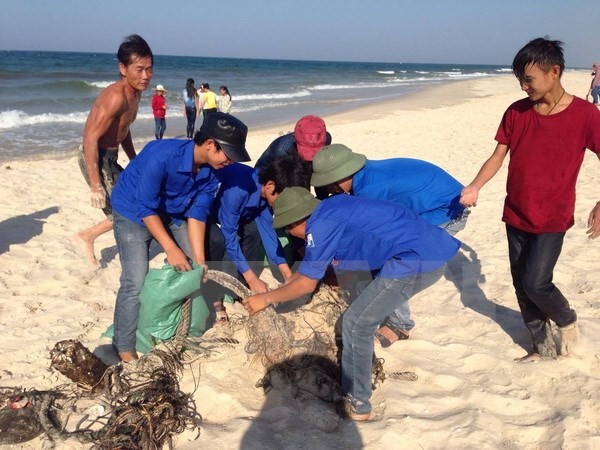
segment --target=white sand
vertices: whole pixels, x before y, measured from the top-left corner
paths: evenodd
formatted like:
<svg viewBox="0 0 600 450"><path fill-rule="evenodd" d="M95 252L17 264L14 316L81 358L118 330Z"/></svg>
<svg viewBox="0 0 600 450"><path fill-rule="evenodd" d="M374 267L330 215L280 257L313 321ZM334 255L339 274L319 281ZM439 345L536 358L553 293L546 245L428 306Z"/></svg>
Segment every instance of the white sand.
<svg viewBox="0 0 600 450"><path fill-rule="evenodd" d="M500 222L507 166L483 189L466 229L457 236L464 244L459 256L450 265L455 283L445 279L410 302L417 325L410 339L378 352L389 372L411 370L419 375L417 382L387 381L373 393L374 412L379 420L361 424L339 421L331 406L309 396L294 399L291 392L273 391L266 396L254 384L263 376L260 367L250 367L243 349L225 349L221 355L198 362L186 370L181 384L186 392L192 392L204 421L198 442L189 432L179 436L177 448L194 449L203 446L228 449L277 448L429 448L560 448L575 449L600 448L600 313L596 304L600 283L600 243L587 240L585 232L588 213L600 198L598 160L589 151L579 178L575 225L568 233L554 279L577 311L585 345L581 356L523 365L513 361L529 350L529 339L518 310L509 274L504 225ZM102 236L97 243L97 256L101 259L102 269L91 268L70 242L71 234L102 219L102 213L88 205L88 190L73 157L65 160L18 161L2 164L0 183L0 329L0 385L45 389L67 382L63 376L49 370L49 350L59 340L75 338L94 349L100 333L111 323L120 267L112 233ZM514 78L509 75L438 86L404 99L325 118L335 142L343 143L373 159L401 156L421 158L441 166L464 183L469 183L495 146L494 134L506 106L523 96ZM280 131L293 130L291 125L249 133L248 148L254 159ZM577 72L564 74L566 91L583 96L589 85L589 73ZM40 448L39 439L15 448ZM83 448L71 442L58 448Z"/></svg>

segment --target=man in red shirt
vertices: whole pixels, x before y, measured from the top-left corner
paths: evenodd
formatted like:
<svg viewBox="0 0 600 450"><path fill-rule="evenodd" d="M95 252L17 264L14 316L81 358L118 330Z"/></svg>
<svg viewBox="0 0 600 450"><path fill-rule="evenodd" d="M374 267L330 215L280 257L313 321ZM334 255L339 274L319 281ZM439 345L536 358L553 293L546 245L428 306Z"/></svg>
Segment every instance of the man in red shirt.
<svg viewBox="0 0 600 450"><path fill-rule="evenodd" d="M531 41L518 52L513 61L512 70L528 97L512 104L505 113L496 135L497 145L491 157L485 162L472 183L463 189L460 201L464 206L476 206L479 191L500 169L506 154L510 152L510 160L508 168L507 191L502 219L506 225L511 273L522 317L532 337L534 351L521 360L528 361L557 356L557 349L551 333L550 319L558 325L561 338L560 354L569 354L577 343L579 334L576 314L565 297L552 281L554 268L560 254L565 233L574 223L575 186L586 148L590 149L600 157L600 111L593 105L566 92L560 81L564 66L562 42L539 38ZM600 235L600 201L589 214L587 232L592 240Z"/></svg>
<svg viewBox="0 0 600 450"><path fill-rule="evenodd" d="M155 122L155 137L157 140L163 138L164 133L166 129L166 111L168 108L165 97L165 89L160 83L155 89L155 93L152 98L151 105Z"/></svg>

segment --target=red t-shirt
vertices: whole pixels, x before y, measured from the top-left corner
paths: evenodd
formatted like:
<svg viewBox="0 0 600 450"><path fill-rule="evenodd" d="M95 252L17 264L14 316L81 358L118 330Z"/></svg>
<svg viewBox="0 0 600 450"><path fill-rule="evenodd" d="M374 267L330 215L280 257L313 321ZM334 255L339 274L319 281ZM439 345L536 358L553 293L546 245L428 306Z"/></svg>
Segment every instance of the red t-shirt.
<svg viewBox="0 0 600 450"><path fill-rule="evenodd" d="M538 113L528 98L513 103L504 114L495 139L500 143L509 146L510 160L508 168L507 192L502 221L524 231L537 234L556 232L564 232L574 224L575 191L577 177L587 148L596 153L600 153L600 112L596 106L575 96L572 102L565 110L553 115L545 116Z"/></svg>
<svg viewBox="0 0 600 450"><path fill-rule="evenodd" d="M154 118L165 118L166 114L166 110L162 107L166 104L166 100L164 96L158 94L154 94L152 98L151 106L153 111Z"/></svg>

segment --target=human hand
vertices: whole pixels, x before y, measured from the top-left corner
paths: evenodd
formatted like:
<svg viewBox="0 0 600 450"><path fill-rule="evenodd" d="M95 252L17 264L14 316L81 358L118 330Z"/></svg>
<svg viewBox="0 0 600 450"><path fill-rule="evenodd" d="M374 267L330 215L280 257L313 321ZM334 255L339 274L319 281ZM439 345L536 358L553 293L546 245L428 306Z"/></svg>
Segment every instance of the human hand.
<svg viewBox="0 0 600 450"><path fill-rule="evenodd" d="M251 315L253 315L260 311L264 309L269 305L262 295L256 295L247 298L242 301L245 308Z"/></svg>
<svg viewBox="0 0 600 450"><path fill-rule="evenodd" d="M193 269L187 257L183 251L179 247L175 246L167 252L167 262L172 266L178 271L188 271Z"/></svg>
<svg viewBox="0 0 600 450"><path fill-rule="evenodd" d="M252 292L257 293L263 293L268 292L269 288L267 284L263 281L257 278L257 279L249 281L248 282L249 287Z"/></svg>
<svg viewBox="0 0 600 450"><path fill-rule="evenodd" d="M586 231L589 239L594 239L600 236L600 202L598 202L592 210L589 215L588 220L588 230Z"/></svg>
<svg viewBox="0 0 600 450"><path fill-rule="evenodd" d="M102 184L98 184L91 187L91 203L92 207L99 208L106 208L106 200L107 192Z"/></svg>
<svg viewBox="0 0 600 450"><path fill-rule="evenodd" d="M473 207L477 205L479 189L476 185L468 185L462 190L461 195L459 201L460 204L467 207Z"/></svg>

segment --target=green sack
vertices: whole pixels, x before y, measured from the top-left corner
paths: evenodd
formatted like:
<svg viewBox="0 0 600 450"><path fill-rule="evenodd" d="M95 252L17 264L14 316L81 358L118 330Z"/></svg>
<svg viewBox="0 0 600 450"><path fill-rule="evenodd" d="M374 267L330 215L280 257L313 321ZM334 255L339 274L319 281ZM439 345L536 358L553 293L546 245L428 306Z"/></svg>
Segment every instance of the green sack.
<svg viewBox="0 0 600 450"><path fill-rule="evenodd" d="M149 352L157 342L169 340L174 336L181 317L182 306L186 298L192 298L190 325L188 331L188 336L202 336L208 327L209 310L201 293L201 282L203 274L203 269L195 263L192 271L178 272L171 265L166 265L160 269L150 269L147 275L139 297L140 301L139 317L136 335L136 350L143 353ZM113 332L112 326L102 335L112 338Z"/></svg>

